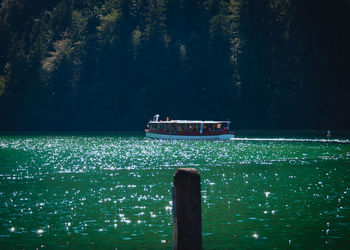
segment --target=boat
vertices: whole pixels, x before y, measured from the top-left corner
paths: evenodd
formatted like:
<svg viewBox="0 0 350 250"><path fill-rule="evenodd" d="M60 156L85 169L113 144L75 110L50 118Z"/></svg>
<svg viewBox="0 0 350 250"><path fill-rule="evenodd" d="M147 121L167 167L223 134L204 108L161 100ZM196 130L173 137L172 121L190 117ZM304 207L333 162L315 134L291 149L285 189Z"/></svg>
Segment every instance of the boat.
<svg viewBox="0 0 350 250"><path fill-rule="evenodd" d="M211 121L189 120L171 120L167 117L165 121L160 120L157 113L147 124L147 129L145 129L146 137L160 139L180 139L203 140L228 140L234 137L234 133L230 131L230 121Z"/></svg>

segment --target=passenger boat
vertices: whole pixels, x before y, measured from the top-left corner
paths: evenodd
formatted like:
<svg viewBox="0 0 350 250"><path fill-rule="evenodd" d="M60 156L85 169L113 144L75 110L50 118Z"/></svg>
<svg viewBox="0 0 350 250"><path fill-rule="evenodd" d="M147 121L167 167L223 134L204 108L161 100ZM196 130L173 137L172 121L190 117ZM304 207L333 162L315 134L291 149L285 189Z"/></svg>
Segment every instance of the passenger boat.
<svg viewBox="0 0 350 250"><path fill-rule="evenodd" d="M226 140L234 138L234 133L230 131L230 121L207 121L185 120L170 120L168 118L164 121L159 120L159 115L155 115L147 124L147 130L145 128L146 136L150 138L165 139L183 139L206 140Z"/></svg>

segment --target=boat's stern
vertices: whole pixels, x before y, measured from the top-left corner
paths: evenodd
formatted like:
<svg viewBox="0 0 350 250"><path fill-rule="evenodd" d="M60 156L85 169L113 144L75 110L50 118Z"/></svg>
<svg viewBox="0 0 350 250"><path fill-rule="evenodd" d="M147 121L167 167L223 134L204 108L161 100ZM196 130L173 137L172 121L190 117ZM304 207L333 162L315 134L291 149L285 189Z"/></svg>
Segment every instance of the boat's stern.
<svg viewBox="0 0 350 250"><path fill-rule="evenodd" d="M225 134L219 135L219 140L228 140L233 138L236 136L232 133L228 133L230 134Z"/></svg>

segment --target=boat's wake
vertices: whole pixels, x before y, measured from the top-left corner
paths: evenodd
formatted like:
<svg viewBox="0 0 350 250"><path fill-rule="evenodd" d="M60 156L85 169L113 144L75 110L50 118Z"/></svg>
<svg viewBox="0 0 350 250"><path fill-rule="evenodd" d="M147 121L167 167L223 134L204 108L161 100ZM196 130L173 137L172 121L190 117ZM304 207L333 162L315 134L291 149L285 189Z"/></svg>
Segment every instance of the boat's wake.
<svg viewBox="0 0 350 250"><path fill-rule="evenodd" d="M237 138L232 138L229 140L234 141L262 141L281 142L310 142L329 143L338 143L349 144L350 142L350 140L348 139L311 139L293 138L239 138L235 137Z"/></svg>

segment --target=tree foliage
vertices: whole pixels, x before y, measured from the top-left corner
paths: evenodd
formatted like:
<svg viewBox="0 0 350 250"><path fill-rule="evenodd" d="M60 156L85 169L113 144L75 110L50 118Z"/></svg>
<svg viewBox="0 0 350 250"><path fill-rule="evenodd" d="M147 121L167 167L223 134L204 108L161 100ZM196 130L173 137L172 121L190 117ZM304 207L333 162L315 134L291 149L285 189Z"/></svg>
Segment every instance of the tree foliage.
<svg viewBox="0 0 350 250"><path fill-rule="evenodd" d="M157 113L179 119L231 119L235 128L350 128L350 119L347 113L350 97L348 61L350 54L350 36L348 30L350 3L344 0L337 1L267 0L105 0L101 1L83 0L2 0L0 7L0 104L1 130L140 130L153 114Z"/></svg>

